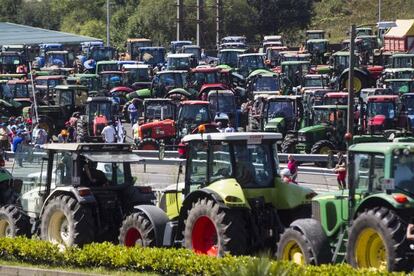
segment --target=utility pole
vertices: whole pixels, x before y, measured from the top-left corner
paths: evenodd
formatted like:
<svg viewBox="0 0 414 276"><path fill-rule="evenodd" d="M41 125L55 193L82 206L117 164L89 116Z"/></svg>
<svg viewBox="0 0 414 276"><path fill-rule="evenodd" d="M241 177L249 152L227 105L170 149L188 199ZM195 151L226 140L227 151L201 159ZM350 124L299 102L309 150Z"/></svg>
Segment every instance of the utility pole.
<svg viewBox="0 0 414 276"><path fill-rule="evenodd" d="M107 47L110 47L110 5L109 1L111 0L107 0L106 3L107 15L106 22L107 20L106 25L106 29Z"/></svg>
<svg viewBox="0 0 414 276"><path fill-rule="evenodd" d="M217 50L220 43L221 27L222 8L222 1L220 0L216 0L216 44Z"/></svg>
<svg viewBox="0 0 414 276"><path fill-rule="evenodd" d="M381 0L378 0L378 22L381 22Z"/></svg>
<svg viewBox="0 0 414 276"><path fill-rule="evenodd" d="M177 30L176 36L176 40L180 40L181 38L183 25L183 0L177 0L177 10L176 27L176 32Z"/></svg>
<svg viewBox="0 0 414 276"><path fill-rule="evenodd" d="M196 36L197 42L197 46L201 47L202 43L202 25L204 17L204 0L197 0L197 31Z"/></svg>
<svg viewBox="0 0 414 276"><path fill-rule="evenodd" d="M354 124L354 75L355 53L354 54L355 43L356 29L355 25L352 25L351 28L350 47L349 62L348 97L348 109L347 132L345 137L347 144L347 149L352 143ZM349 217L352 217L352 213L354 205L355 189L354 184L354 169L352 157L351 158L348 150L347 159L347 166L348 164L347 173L347 183L349 190Z"/></svg>

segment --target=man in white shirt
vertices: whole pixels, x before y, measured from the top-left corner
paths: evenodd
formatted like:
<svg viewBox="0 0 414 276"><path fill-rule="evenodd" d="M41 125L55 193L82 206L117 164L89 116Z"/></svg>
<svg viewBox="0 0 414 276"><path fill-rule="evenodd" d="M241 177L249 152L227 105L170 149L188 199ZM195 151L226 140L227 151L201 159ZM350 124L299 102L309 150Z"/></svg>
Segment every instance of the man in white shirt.
<svg viewBox="0 0 414 276"><path fill-rule="evenodd" d="M104 139L105 143L115 143L116 132L114 127L110 124L107 123L105 127L103 128L102 133L101 133Z"/></svg>

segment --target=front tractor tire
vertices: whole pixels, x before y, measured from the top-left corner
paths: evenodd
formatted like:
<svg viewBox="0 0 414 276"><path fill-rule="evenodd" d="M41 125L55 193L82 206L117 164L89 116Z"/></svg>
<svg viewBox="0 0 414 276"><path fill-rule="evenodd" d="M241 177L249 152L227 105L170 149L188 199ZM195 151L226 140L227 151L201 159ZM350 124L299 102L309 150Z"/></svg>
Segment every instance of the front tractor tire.
<svg viewBox="0 0 414 276"><path fill-rule="evenodd" d="M145 138L141 140L137 143L137 149L140 150L158 150L159 148L159 143L156 139L150 138Z"/></svg>
<svg viewBox="0 0 414 276"><path fill-rule="evenodd" d="M228 253L235 255L242 255L248 252L247 236L245 221L241 216L237 215L229 209L220 208L218 204L208 199L199 199L188 212L188 216L185 222L184 237L184 246L198 254L203 254L213 256L221 257Z"/></svg>
<svg viewBox="0 0 414 276"><path fill-rule="evenodd" d="M314 144L311 149L311 154L329 154L333 151L335 150L335 146L331 141L327 140L321 140ZM318 167L325 167L327 166L327 162L315 162L315 165Z"/></svg>
<svg viewBox="0 0 414 276"><path fill-rule="evenodd" d="M140 213L134 213L125 218L120 228L119 240L120 244L128 247L132 247L136 245L143 247L151 247L155 246L155 229L150 221L144 214Z"/></svg>
<svg viewBox="0 0 414 276"><path fill-rule="evenodd" d="M283 141L281 145L281 152L284 153L295 153L297 143L298 143L297 139L293 136L287 135Z"/></svg>
<svg viewBox="0 0 414 276"><path fill-rule="evenodd" d="M30 222L29 217L25 214L21 208L15 205L7 205L0 208L0 237L10 237L23 236L30 237Z"/></svg>
<svg viewBox="0 0 414 276"><path fill-rule="evenodd" d="M300 219L293 222L283 233L280 238L277 248L277 259L283 261L291 261L300 265L317 265L329 263L331 259L329 244L325 234L319 222L314 219Z"/></svg>
<svg viewBox="0 0 414 276"><path fill-rule="evenodd" d="M405 237L406 231L406 226L398 215L392 210L382 207L377 207L372 209L366 210L355 219L349 231L349 237L347 247L347 262L355 268L374 268L379 270L398 271L407 271L411 269L407 261L406 252L408 248Z"/></svg>
<svg viewBox="0 0 414 276"><path fill-rule="evenodd" d="M85 118L82 117L78 119L76 123L76 139L78 143L81 143L86 142L88 135L88 126L87 122Z"/></svg>
<svg viewBox="0 0 414 276"><path fill-rule="evenodd" d="M41 239L57 244L64 247L76 245L81 246L94 241L94 235L95 231L94 218L91 209L88 207L80 204L77 200L70 196L66 195L61 195L50 200L47 204L41 218L40 230L41 232Z"/></svg>

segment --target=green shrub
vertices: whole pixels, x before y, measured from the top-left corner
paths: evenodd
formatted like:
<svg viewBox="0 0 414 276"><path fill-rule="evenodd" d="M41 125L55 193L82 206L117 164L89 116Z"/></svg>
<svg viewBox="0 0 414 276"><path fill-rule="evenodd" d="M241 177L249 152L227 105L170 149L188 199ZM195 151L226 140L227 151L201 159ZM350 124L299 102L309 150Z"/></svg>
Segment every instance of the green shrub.
<svg viewBox="0 0 414 276"><path fill-rule="evenodd" d="M347 265L299 266L295 264L286 262L278 262L265 257L233 256L227 256L223 258L215 258L202 255L197 255L187 249L159 248L143 248L137 247L129 248L107 243L96 243L87 245L82 248L72 247L62 251L58 246L45 241L19 237L14 239L10 238L0 238L0 259L14 261L21 261L36 265L39 264L52 266L60 266L76 268L90 268L99 267L119 271L126 271L149 272L165 274L198 275L250 276L261 275L365 275L389 275L389 273L381 273L371 270L356 270Z"/></svg>

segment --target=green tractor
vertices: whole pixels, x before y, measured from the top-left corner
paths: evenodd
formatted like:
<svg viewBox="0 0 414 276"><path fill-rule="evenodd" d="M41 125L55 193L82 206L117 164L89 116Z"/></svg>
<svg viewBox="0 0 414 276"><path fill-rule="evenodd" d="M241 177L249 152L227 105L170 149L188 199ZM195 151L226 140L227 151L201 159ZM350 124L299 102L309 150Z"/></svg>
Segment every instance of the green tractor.
<svg viewBox="0 0 414 276"><path fill-rule="evenodd" d="M249 130L253 131L276 132L281 133L285 137L287 133L292 133L303 127L303 111L302 96L267 96L262 95L255 98L255 100L253 108L249 110Z"/></svg>
<svg viewBox="0 0 414 276"><path fill-rule="evenodd" d="M279 174L279 167L275 143L281 138L281 134L271 133L204 133L187 135L181 141L186 144L186 154L185 185L176 185L163 193L158 207L143 205L136 206L136 211L125 219L120 230L120 243L127 246L180 246L190 249L199 254L205 254L213 256L223 256L226 252L237 255L266 251L275 252L279 233L296 218L308 216L309 200L316 194L311 190L302 186L282 183Z"/></svg>
<svg viewBox="0 0 414 276"><path fill-rule="evenodd" d="M317 196L312 199L312 218L295 220L280 237L277 256L279 260L288 260L303 264L341 263L345 261L356 268L373 268L378 270L399 271L412 271L413 267L412 257L413 251L405 237L407 224L414 213L414 187L412 183L414 176L414 143L398 141L400 142L384 143L362 143L351 146L348 151L350 163L348 167L352 167L354 180L348 189L338 191Z"/></svg>
<svg viewBox="0 0 414 276"><path fill-rule="evenodd" d="M302 84L304 77L304 76L308 74L310 70L310 65L311 65L309 61L283 61L281 64L281 71L283 75L284 79L284 84L292 91L294 87L296 87Z"/></svg>
<svg viewBox="0 0 414 276"><path fill-rule="evenodd" d="M291 135L286 136L281 146L283 152L311 153L312 154L329 154L333 151L344 150L347 148L343 138L346 131L347 105L324 105L322 106L314 106L312 110L312 118L313 124L299 130L297 136Z"/></svg>

